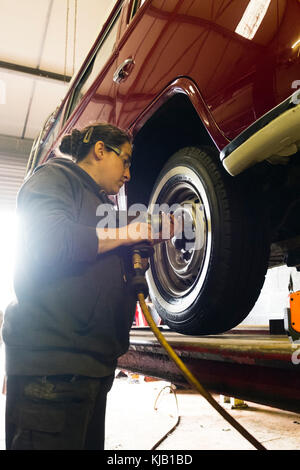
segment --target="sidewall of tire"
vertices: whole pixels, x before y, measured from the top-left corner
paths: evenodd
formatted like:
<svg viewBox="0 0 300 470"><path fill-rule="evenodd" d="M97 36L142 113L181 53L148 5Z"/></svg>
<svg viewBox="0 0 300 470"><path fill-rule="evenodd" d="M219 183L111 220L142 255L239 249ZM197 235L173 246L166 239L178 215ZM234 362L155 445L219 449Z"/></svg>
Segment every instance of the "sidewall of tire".
<svg viewBox="0 0 300 470"><path fill-rule="evenodd" d="M240 278L248 269L244 265L251 256L255 256L256 250L251 248L251 235L245 229L245 225L256 226L258 219L262 222L258 209L251 207L251 195L245 194L240 184L227 174L218 162L218 155L213 149L205 148L190 147L178 151L167 163L160 174L150 199L153 203L153 196L162 179L170 170L183 165L196 173L205 190L210 211L211 229L211 244L206 274L198 294L193 303L182 310L172 314L172 309L165 308L158 300L156 284L155 267L150 270L149 277L150 294L157 311L167 325L179 332L189 334L208 334L226 331L239 323L248 313L250 307L254 304L263 283L265 273L267 269L267 241L262 242L263 247L264 259L258 260L260 264L257 285L253 290L253 295L248 291L249 300L243 299L242 295L236 295L236 290L245 283ZM168 181L164 188L161 192L168 190ZM244 248L249 245L250 254ZM241 237L248 238L241 241Z"/></svg>

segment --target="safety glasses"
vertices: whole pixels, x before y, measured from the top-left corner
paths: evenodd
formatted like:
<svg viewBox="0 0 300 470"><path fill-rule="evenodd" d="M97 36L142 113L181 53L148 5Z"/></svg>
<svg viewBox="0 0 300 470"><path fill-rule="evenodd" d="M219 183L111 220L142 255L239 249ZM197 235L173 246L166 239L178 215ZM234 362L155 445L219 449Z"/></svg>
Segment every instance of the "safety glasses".
<svg viewBox="0 0 300 470"><path fill-rule="evenodd" d="M116 153L122 160L124 167L124 169L129 169L131 166L131 161L129 159L125 160L121 155L121 150L119 148L109 145L105 143L105 146L109 149Z"/></svg>

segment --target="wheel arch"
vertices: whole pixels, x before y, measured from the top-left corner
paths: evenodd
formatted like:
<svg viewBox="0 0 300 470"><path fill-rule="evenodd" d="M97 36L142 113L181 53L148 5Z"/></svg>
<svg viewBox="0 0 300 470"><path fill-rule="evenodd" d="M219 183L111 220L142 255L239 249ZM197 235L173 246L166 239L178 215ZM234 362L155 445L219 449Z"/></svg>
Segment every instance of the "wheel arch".
<svg viewBox="0 0 300 470"><path fill-rule="evenodd" d="M183 81L181 89L177 84L162 95L135 123L131 130L134 137L134 143L132 165L132 181L128 188L128 205L136 202L147 204L156 179L160 171L171 155L184 146L196 145L209 145L218 149L216 142L220 145L225 144L224 138L207 112L204 102L199 103L200 95L190 95L187 91L187 78Z"/></svg>

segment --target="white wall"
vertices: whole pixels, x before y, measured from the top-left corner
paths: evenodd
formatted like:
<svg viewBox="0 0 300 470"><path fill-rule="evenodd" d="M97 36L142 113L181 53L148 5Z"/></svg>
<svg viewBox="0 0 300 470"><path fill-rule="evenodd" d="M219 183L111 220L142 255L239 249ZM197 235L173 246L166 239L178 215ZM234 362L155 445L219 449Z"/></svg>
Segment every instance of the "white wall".
<svg viewBox="0 0 300 470"><path fill-rule="evenodd" d="M246 319L241 324L254 325L269 325L269 319L284 319L284 309L289 306L289 301L288 297L289 293L288 287L289 283L290 273L292 274L294 290L300 290L300 272L297 272L296 268L292 268L285 266L281 266L268 270L263 288L259 297L254 307Z"/></svg>

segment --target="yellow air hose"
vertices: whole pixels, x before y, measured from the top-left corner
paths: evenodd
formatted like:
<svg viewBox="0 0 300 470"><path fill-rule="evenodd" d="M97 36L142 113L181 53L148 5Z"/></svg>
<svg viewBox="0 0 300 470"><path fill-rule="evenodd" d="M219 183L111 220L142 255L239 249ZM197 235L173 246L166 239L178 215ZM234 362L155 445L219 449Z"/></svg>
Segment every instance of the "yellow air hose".
<svg viewBox="0 0 300 470"><path fill-rule="evenodd" d="M225 410L199 382L178 356L157 327L147 307L143 293L138 293L138 300L144 315L152 331L161 345L165 349L171 360L173 360L178 367L185 378L211 405L220 415L247 440L258 450L268 450L259 442L242 426Z"/></svg>

